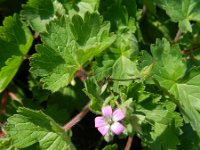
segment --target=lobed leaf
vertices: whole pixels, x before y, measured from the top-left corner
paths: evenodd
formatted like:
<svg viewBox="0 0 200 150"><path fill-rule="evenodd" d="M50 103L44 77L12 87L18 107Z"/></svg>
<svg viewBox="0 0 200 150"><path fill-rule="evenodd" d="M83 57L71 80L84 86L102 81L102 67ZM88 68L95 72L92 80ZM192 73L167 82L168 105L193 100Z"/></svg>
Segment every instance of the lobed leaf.
<svg viewBox="0 0 200 150"><path fill-rule="evenodd" d="M75 148L71 142L69 137L59 125L55 123L56 122L42 112L41 111L37 111L25 108L19 108L18 110L18 114L16 114L8 118L7 132L14 146L19 149L28 147L34 144L39 143L39 148L42 150L53 150L57 149L64 150L71 150L75 149Z"/></svg>
<svg viewBox="0 0 200 150"><path fill-rule="evenodd" d="M3 23L3 26L0 27L0 57L1 55L0 64L0 92L2 92L7 86L13 78L18 70L24 58L32 44L33 39L32 36L31 32L29 30L21 20L17 14L14 14L13 17L6 17Z"/></svg>
<svg viewBox="0 0 200 150"><path fill-rule="evenodd" d="M36 45L37 53L32 56L31 63L31 72L36 76L42 77L41 81L43 82L44 88L50 90L54 92L65 86L69 84L72 79L74 75L84 64L103 51L115 41L115 36L109 34L109 29L110 27L108 23L103 23L100 15L93 13L95 14L86 13L83 20L79 15L74 15L71 20L67 17L62 17L51 22L47 28L48 32L41 34L44 45Z"/></svg>
<svg viewBox="0 0 200 150"><path fill-rule="evenodd" d="M58 17L56 16L60 16L65 14L65 10L62 5L61 3L60 3L56 0L28 0L27 4L23 5L23 11L22 9L21 14L22 18L24 18L32 28L34 30L38 32L42 32L46 31L46 25L52 20L56 18Z"/></svg>
<svg viewBox="0 0 200 150"><path fill-rule="evenodd" d="M199 115L200 107L200 94L199 92L200 88L200 84L199 82L200 78L200 74L199 67L195 68L193 68L185 78L180 81L173 86L170 90L170 92L174 94L177 99L179 99L182 111L183 115L184 114L191 124L191 125L195 131L200 132L200 113Z"/></svg>
<svg viewBox="0 0 200 150"><path fill-rule="evenodd" d="M166 88L168 89L172 87L176 81L184 76L186 71L186 64L183 62L182 57L180 51L180 49L177 44L171 47L169 42L165 39L161 39L163 40L157 40L155 45L153 45L151 46L151 50L153 57L153 78L157 80L161 86Z"/></svg>
<svg viewBox="0 0 200 150"><path fill-rule="evenodd" d="M88 97L89 97L91 101L90 105L90 109L94 112L98 114L101 114L101 108L103 104L104 100L101 96L100 88L99 87L96 80L94 79L96 78L88 78L85 82L85 87L84 91Z"/></svg>
<svg viewBox="0 0 200 150"><path fill-rule="evenodd" d="M180 143L178 138L176 134L177 133L177 129L172 126L168 126L163 124L155 123L154 127L153 128L153 132L152 130L151 134L153 141L153 142L154 143L150 144L151 149L158 150L170 150L168 149L172 150L176 150L177 149L177 145L181 144Z"/></svg>
<svg viewBox="0 0 200 150"><path fill-rule="evenodd" d="M199 89L200 89L199 78L200 78L198 68L195 68L190 71L188 75L185 76L186 70L186 65L183 61L178 46L174 46L170 47L170 45L164 38L162 41L158 40L156 44L151 47L154 63L154 68L152 73L153 75L152 77L158 82L160 86L166 89L177 99L180 104L180 108L183 115L188 119L191 124L191 125L195 131L199 132L200 126L200 116L198 111L200 110L199 105L200 100Z"/></svg>
<svg viewBox="0 0 200 150"><path fill-rule="evenodd" d="M182 32L188 32L186 31L192 32L192 26L190 22L191 21L200 21L200 8L199 10L200 5L200 1L194 0L155 0L158 5L162 7L174 22L178 22L179 23L179 27Z"/></svg>
<svg viewBox="0 0 200 150"><path fill-rule="evenodd" d="M135 76L139 75L139 71L137 69L137 64L135 60L138 51L137 42L134 35L129 31L126 31L118 33L116 41L113 44L105 54L98 58L97 57L97 62L94 67L93 70L94 74L97 79L97 80L101 80L104 78L112 77L110 78L116 79L116 81L114 79L114 88L117 89L119 85L126 85L130 84L131 81L117 81L118 80L129 79Z"/></svg>

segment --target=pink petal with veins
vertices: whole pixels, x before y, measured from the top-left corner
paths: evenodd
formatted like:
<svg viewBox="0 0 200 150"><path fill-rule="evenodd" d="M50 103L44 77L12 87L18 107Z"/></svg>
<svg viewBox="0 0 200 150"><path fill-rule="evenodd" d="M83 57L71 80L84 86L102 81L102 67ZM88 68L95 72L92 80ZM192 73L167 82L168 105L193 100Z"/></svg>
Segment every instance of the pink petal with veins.
<svg viewBox="0 0 200 150"><path fill-rule="evenodd" d="M124 126L120 123L118 122L114 122L116 123L112 124L111 128L112 132L113 132L117 135L121 134L124 130Z"/></svg>
<svg viewBox="0 0 200 150"><path fill-rule="evenodd" d="M101 127L106 125L106 123L104 119L104 117L98 116L100 117L96 117L95 120L95 127Z"/></svg>
<svg viewBox="0 0 200 150"><path fill-rule="evenodd" d="M120 109L116 109L113 113L113 119L112 117L113 121L118 121L122 120L125 116L124 112Z"/></svg>
<svg viewBox="0 0 200 150"><path fill-rule="evenodd" d="M102 108L102 112L103 116L112 116L112 110L111 106L105 106L103 107Z"/></svg>
<svg viewBox="0 0 200 150"><path fill-rule="evenodd" d="M104 136L108 131L110 126L108 125L100 127L99 126L98 131Z"/></svg>

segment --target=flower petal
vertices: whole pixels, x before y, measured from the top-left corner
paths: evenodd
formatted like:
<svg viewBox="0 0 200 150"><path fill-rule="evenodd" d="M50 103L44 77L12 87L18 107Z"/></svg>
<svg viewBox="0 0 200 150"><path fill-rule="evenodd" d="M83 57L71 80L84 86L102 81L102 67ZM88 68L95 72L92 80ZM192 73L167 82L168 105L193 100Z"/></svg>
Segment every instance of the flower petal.
<svg viewBox="0 0 200 150"><path fill-rule="evenodd" d="M111 126L107 125L105 126L99 127L98 130L103 136L107 134L106 133L109 131L109 127Z"/></svg>
<svg viewBox="0 0 200 150"><path fill-rule="evenodd" d="M95 127L101 127L106 125L106 123L104 119L104 117L100 116L98 117L96 117L95 120Z"/></svg>
<svg viewBox="0 0 200 150"><path fill-rule="evenodd" d="M113 113L113 119L112 117L113 121L117 122L115 121L119 121L122 120L125 116L124 112L120 109L116 109Z"/></svg>
<svg viewBox="0 0 200 150"><path fill-rule="evenodd" d="M124 126L120 123L119 122L115 122L115 123L111 125L111 128L112 132L113 132L117 135L121 134L124 130Z"/></svg>
<svg viewBox="0 0 200 150"><path fill-rule="evenodd" d="M102 112L103 116L112 116L112 110L111 106L105 106L103 107L102 108Z"/></svg>

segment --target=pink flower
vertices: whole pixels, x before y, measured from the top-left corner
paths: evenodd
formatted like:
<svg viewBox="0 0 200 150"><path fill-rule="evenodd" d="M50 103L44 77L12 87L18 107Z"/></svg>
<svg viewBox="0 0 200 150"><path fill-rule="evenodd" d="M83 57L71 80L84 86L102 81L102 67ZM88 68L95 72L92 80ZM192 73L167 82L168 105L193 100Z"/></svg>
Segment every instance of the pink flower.
<svg viewBox="0 0 200 150"><path fill-rule="evenodd" d="M121 134L124 130L124 126L118 121L120 121L125 117L124 112L120 109L116 109L113 113L112 110L111 106L105 106L103 107L102 108L102 116L99 116L95 118L95 126L98 130L103 136L108 135L113 135L113 133L117 135Z"/></svg>

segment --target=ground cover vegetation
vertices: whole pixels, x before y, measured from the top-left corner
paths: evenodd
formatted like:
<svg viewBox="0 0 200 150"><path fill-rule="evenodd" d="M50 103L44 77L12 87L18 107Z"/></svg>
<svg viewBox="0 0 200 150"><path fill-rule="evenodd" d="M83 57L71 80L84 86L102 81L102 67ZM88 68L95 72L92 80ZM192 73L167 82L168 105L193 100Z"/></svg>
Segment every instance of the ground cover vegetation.
<svg viewBox="0 0 200 150"><path fill-rule="evenodd" d="M1 123L0 138L0 149L13 150L73 150L77 149L84 150L102 149L107 150L135 149L152 150L200 150L200 144L200 20L200 1L196 0L0 0L0 119Z"/></svg>

